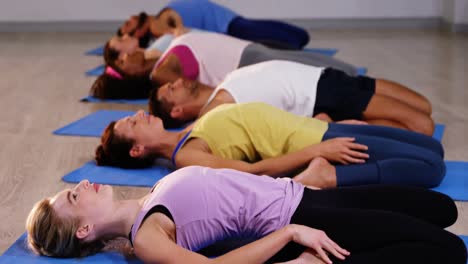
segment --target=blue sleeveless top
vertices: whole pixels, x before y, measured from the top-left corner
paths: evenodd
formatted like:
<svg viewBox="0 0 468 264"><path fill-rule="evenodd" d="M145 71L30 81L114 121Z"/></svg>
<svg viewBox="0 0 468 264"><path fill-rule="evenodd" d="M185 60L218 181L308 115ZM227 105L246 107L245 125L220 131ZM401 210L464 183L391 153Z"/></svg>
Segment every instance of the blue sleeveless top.
<svg viewBox="0 0 468 264"><path fill-rule="evenodd" d="M182 18L184 26L206 30L221 33L227 33L230 22L239 15L227 8L207 0L176 0L171 2L166 6L177 12Z"/></svg>

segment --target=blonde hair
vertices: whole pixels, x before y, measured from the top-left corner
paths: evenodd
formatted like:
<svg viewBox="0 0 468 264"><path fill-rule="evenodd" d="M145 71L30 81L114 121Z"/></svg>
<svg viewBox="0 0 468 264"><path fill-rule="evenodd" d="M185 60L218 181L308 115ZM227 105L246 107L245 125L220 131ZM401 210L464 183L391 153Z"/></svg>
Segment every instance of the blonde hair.
<svg viewBox="0 0 468 264"><path fill-rule="evenodd" d="M79 226L79 219L75 218L60 218L50 203L50 199L46 198L36 203L29 214L26 223L26 229L28 233L28 246L37 254L55 257L61 257L65 258L72 257L82 257L93 254L101 250L104 245L101 241L85 242L77 238L75 234Z"/></svg>

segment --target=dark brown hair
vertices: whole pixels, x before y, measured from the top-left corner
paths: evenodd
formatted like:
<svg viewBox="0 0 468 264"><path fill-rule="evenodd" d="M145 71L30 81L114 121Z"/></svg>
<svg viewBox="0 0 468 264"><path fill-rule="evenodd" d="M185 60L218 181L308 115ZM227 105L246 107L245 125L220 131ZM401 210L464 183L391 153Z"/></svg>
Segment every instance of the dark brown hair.
<svg viewBox="0 0 468 264"><path fill-rule="evenodd" d="M113 76L104 73L99 76L91 86L90 95L102 99L144 99L148 98L150 90L155 86L147 76L137 77L130 77L122 75L122 79L117 78Z"/></svg>
<svg viewBox="0 0 468 264"><path fill-rule="evenodd" d="M151 114L160 118L163 122L165 128L178 128L182 126L187 122L175 119L171 117L170 113L174 105L167 102L158 100L157 95L157 93L159 89L159 87L151 90L149 96L149 103L148 101L150 114Z"/></svg>
<svg viewBox="0 0 468 264"><path fill-rule="evenodd" d="M121 53L117 50L111 47L110 46L110 41L111 40L107 41L104 47L104 52L103 56L104 58L105 64L113 67L115 66L115 62L118 58L120 54Z"/></svg>
<svg viewBox="0 0 468 264"><path fill-rule="evenodd" d="M139 168L150 167L153 163L155 157L151 156L140 158L135 158L130 155L130 151L132 147L134 142L132 140L116 135L114 129L116 122L112 121L106 128L101 138L101 144L97 148L95 154L95 158L97 165L102 166L112 166L124 168Z"/></svg>
<svg viewBox="0 0 468 264"><path fill-rule="evenodd" d="M104 59L107 67L111 67L122 76L122 79L117 78L106 73L105 72L98 77L92 85L90 91L91 96L101 99L144 99L148 98L149 92L152 88L153 84L147 76L135 76L129 75L124 72L115 64L120 52L110 47L110 41L108 41L104 48Z"/></svg>

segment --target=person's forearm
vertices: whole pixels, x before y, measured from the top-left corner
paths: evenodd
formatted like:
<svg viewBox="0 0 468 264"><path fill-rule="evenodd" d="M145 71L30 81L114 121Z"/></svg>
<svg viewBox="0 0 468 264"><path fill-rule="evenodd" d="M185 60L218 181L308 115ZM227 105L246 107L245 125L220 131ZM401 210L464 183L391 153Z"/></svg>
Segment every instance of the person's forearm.
<svg viewBox="0 0 468 264"><path fill-rule="evenodd" d="M214 259L212 263L235 264L241 263L258 264L264 263L278 252L289 242L293 241L294 235L294 228L292 225L288 225L266 236L261 239L239 248L219 257Z"/></svg>
<svg viewBox="0 0 468 264"><path fill-rule="evenodd" d="M268 175L274 177L280 177L292 172L305 166L314 158L320 156L320 144L315 144L317 145L309 146L299 151L283 155L279 157L271 158L262 160L258 162L254 163L249 166L249 173L260 175Z"/></svg>

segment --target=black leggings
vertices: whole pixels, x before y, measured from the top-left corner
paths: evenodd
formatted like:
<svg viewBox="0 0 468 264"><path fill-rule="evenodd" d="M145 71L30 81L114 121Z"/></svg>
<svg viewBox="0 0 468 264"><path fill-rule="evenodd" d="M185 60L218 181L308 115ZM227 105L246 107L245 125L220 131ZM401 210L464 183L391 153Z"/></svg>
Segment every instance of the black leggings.
<svg viewBox="0 0 468 264"><path fill-rule="evenodd" d="M448 196L429 190L406 187L380 186L362 186L358 187L348 187L330 190L311 190L306 188L303 198L292 218L291 223L304 225L325 231L328 236L342 247L352 252L344 261L335 258L331 258L334 263L384 264L421 263L427 264L436 263L466 264L467 252L463 241L455 235L442 229L456 222L457 212L455 204ZM297 258L306 248L296 243L289 243L267 263L281 262Z"/></svg>
<svg viewBox="0 0 468 264"><path fill-rule="evenodd" d="M228 28L228 34L235 37L261 43L272 48L283 49L302 49L309 41L309 35L307 31L299 27L279 21L273 20L259 20L249 19L239 16L231 21Z"/></svg>

